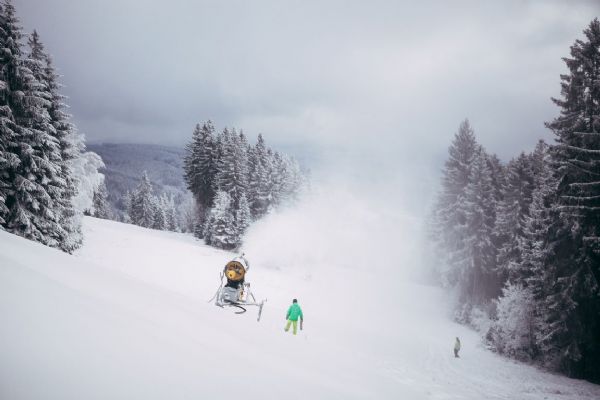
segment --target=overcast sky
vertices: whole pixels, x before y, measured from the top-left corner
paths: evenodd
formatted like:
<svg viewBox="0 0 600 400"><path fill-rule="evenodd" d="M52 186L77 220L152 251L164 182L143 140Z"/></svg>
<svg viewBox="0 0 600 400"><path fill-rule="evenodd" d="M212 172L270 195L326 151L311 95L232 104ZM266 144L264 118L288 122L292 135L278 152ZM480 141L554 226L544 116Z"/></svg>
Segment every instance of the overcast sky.
<svg viewBox="0 0 600 400"><path fill-rule="evenodd" d="M550 98L559 94L559 74L566 71L561 59L600 9L598 1L479 1L469 2L331 1L123 0L14 0L18 15L26 31L36 28L62 74L75 122L90 141L110 141L185 144L196 122L211 118L219 129L226 125L243 129L251 138L262 132L269 143L290 153L325 149L325 154L346 155L378 162L384 159L418 160L422 163L440 162L461 120L468 117L485 147L505 160L523 150L531 150L538 138L553 138L542 124L558 113Z"/></svg>

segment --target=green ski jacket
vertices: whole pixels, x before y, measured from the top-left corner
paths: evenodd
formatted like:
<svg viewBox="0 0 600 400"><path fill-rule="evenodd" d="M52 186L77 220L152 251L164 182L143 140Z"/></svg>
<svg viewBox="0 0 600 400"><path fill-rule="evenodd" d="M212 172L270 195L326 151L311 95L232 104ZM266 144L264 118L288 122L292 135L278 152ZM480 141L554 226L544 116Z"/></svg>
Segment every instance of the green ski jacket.
<svg viewBox="0 0 600 400"><path fill-rule="evenodd" d="M294 321L298 321L298 318L303 319L303 316L302 311L300 307L297 303L293 303L289 308L287 312L287 319Z"/></svg>

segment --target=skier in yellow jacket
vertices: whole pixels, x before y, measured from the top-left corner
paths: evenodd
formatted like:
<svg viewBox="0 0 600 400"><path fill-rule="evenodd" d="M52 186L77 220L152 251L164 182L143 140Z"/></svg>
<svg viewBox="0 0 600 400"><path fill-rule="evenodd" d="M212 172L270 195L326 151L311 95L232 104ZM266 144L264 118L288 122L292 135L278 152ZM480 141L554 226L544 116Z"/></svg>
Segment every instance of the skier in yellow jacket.
<svg viewBox="0 0 600 400"><path fill-rule="evenodd" d="M456 358L459 358L459 356L458 354L461 348L461 343L459 338L457 336L456 339L454 349L454 354Z"/></svg>
<svg viewBox="0 0 600 400"><path fill-rule="evenodd" d="M291 325L293 325L293 334L296 335L297 333L297 323L300 318L300 331L303 327L303 314L301 309L297 301L297 299L293 299L293 303L288 309L286 316L287 323L284 330L287 332L289 331Z"/></svg>

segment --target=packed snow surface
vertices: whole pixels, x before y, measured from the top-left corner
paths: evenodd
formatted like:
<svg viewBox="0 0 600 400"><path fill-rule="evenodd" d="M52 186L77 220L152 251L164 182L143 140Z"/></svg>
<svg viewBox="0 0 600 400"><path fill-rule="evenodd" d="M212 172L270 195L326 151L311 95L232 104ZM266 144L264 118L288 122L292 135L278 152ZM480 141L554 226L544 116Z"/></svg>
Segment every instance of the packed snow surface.
<svg viewBox="0 0 600 400"><path fill-rule="evenodd" d="M85 246L72 256L0 231L0 400L36 399L274 399L600 399L600 386L548 373L500 357L483 348L477 334L449 320L443 291L399 279L386 279L385 268L353 268L347 264L301 265L285 259L267 261L265 254L246 254L251 266L247 277L257 298L268 298L260 323L254 307L241 316L208 302L219 286L219 273L234 254L216 250L187 235L155 231L109 221L86 218L84 224ZM305 329L296 336L284 332L285 313L293 298L297 298L305 314ZM461 358L455 360L452 351L456 335L462 340Z"/></svg>

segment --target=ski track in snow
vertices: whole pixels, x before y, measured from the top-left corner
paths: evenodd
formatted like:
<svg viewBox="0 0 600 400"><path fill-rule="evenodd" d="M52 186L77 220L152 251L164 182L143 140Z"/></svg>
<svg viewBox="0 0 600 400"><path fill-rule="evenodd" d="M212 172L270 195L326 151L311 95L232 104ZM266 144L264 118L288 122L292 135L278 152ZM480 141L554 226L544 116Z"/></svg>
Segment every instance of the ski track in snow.
<svg viewBox="0 0 600 400"><path fill-rule="evenodd" d="M186 235L154 231L110 221L84 218L85 245L73 257L0 231L0 400L37 399L222 399L228 398L263 399L281 397L292 399L600 399L600 386L549 373L501 357L484 349L476 333L447 319L443 293L438 289L406 282L383 286L379 277L362 270L352 271L324 265L285 269L285 259L280 269L266 269L248 253L251 267L247 278L257 299L268 298L260 324L256 322L257 308L250 307L242 316L207 302L219 286L219 272L233 254L213 249ZM283 331L285 312L292 298L297 296L305 314L305 329L295 337ZM463 342L460 359L455 359L452 350L455 335Z"/></svg>

